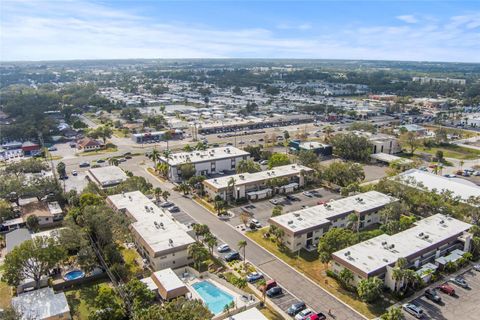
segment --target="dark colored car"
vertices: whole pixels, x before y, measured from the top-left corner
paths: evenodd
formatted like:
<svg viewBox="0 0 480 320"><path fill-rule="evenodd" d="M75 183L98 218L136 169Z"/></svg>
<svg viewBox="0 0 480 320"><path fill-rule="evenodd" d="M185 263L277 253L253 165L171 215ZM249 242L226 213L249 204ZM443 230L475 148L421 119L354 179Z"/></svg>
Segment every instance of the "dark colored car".
<svg viewBox="0 0 480 320"><path fill-rule="evenodd" d="M441 297L440 297L435 289L427 289L425 292L425 297L428 299L437 303L440 303L441 301Z"/></svg>
<svg viewBox="0 0 480 320"><path fill-rule="evenodd" d="M437 289L447 294L452 296L455 295L455 289L447 283L440 285Z"/></svg>
<svg viewBox="0 0 480 320"><path fill-rule="evenodd" d="M103 163L106 161L102 159L99 159L95 162L99 163Z"/></svg>
<svg viewBox="0 0 480 320"><path fill-rule="evenodd" d="M306 304L303 302L299 302L292 304L287 310L287 312L290 316L294 316L298 313L306 308Z"/></svg>
<svg viewBox="0 0 480 320"><path fill-rule="evenodd" d="M229 253L225 255L225 261L229 262L232 261L236 260L240 260L240 255L239 253L234 251L234 252Z"/></svg>
<svg viewBox="0 0 480 320"><path fill-rule="evenodd" d="M268 290L267 289L266 295L271 298L274 297L281 295L283 292L283 290L278 286L272 288Z"/></svg>
<svg viewBox="0 0 480 320"><path fill-rule="evenodd" d="M91 165L87 162L83 162L79 164L79 167L88 167Z"/></svg>
<svg viewBox="0 0 480 320"><path fill-rule="evenodd" d="M286 198L287 199L291 201L300 201L300 198L297 197L293 195L287 195Z"/></svg>

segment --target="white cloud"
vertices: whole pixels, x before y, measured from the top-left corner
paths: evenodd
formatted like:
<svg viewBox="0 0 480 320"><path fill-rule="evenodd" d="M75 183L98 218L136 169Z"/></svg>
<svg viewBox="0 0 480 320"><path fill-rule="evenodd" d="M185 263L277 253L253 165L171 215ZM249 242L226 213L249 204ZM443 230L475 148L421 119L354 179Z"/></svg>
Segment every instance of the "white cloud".
<svg viewBox="0 0 480 320"><path fill-rule="evenodd" d="M406 23L413 24L417 23L418 21L418 19L413 15L399 15L401 16L397 16L396 18Z"/></svg>
<svg viewBox="0 0 480 320"><path fill-rule="evenodd" d="M112 59L129 58L222 58L227 57L306 58L367 59L460 61L480 62L480 33L478 29L480 13L452 17L446 20L424 19L415 24L410 23L405 25L349 26L342 27L324 26L320 31L309 24L280 24L271 30L264 27L248 28L214 29L210 26L156 21L138 11L126 12L87 2L15 2L3 1L2 7L0 59L6 60ZM289 29L288 34L281 29Z"/></svg>

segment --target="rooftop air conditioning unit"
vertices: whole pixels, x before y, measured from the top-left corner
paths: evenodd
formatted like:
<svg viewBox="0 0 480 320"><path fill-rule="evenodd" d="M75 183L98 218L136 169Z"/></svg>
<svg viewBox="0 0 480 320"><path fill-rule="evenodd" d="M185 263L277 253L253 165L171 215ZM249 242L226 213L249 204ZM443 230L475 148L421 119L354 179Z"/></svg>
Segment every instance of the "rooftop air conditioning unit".
<svg viewBox="0 0 480 320"><path fill-rule="evenodd" d="M293 224L293 220L289 220L288 223L289 224Z"/></svg>

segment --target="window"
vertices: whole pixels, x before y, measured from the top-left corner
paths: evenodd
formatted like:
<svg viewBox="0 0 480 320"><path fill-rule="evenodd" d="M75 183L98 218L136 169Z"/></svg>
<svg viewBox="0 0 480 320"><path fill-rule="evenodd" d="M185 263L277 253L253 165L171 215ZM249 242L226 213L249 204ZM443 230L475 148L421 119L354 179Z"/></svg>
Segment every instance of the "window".
<svg viewBox="0 0 480 320"><path fill-rule="evenodd" d="M307 235L307 239L310 238L314 237L313 236L313 232L308 232Z"/></svg>

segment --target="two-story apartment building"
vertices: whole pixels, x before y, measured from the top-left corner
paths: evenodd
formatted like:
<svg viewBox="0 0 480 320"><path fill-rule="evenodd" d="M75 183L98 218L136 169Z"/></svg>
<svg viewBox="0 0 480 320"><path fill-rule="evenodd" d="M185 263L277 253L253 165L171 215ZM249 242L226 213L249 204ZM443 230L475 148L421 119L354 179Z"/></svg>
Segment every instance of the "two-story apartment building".
<svg viewBox="0 0 480 320"><path fill-rule="evenodd" d="M304 248L308 250L315 250L321 236L331 228L336 227L346 227L348 223L348 216L355 213L358 217L358 228L362 229L372 224L381 222L378 211L385 207L385 206L398 200L397 199L376 191L370 191L368 192L345 198L328 202L324 204L296 211L270 218L269 223L276 226L284 231L283 242L290 250L294 252Z"/></svg>
<svg viewBox="0 0 480 320"><path fill-rule="evenodd" d="M124 212L131 221L129 228L133 236L137 249L140 254L154 270L161 270L167 268L178 268L192 263L192 259L188 255L187 250L189 245L195 242L190 234L191 230L186 226L180 223L173 218L169 212L158 207L140 191L131 192L108 196L107 201L111 207L120 212Z"/></svg>

